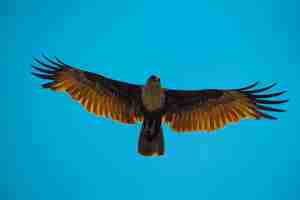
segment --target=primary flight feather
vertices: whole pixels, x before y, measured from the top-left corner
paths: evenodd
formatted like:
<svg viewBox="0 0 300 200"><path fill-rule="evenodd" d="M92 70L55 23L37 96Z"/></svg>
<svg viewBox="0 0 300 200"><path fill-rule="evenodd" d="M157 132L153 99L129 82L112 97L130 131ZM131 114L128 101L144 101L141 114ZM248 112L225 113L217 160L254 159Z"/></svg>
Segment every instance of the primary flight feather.
<svg viewBox="0 0 300 200"><path fill-rule="evenodd" d="M175 131L181 132L194 131L212 131L222 128L227 124L233 122L237 122L243 119L278 119L267 112L284 112L284 110L267 106L271 104L281 104L287 102L287 100L275 100L270 98L282 95L285 91L267 94L262 93L275 86L275 84L259 89L252 89L258 84L257 82L244 88L224 90L220 89L196 90L177 90L162 88L159 77L153 75L149 77L145 85L132 84L115 80L93 73L78 69L63 62L57 58L53 60L43 55L44 61L38 59L34 59L39 66L31 65L36 70L32 74L42 79L51 80L41 87L61 92L67 92L71 97L79 102L87 111L92 112L98 116L108 117L119 122L130 124L142 122L142 128L140 134L138 146L138 152L145 156L164 155L164 142L161 124L166 122Z"/></svg>

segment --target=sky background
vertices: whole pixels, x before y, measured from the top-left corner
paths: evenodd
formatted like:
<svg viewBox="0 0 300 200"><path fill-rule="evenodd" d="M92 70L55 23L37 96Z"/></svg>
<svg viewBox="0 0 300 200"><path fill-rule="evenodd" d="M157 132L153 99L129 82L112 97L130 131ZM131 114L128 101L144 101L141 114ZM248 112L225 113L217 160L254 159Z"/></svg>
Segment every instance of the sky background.
<svg viewBox="0 0 300 200"><path fill-rule="evenodd" d="M1 105L0 138L0 200L42 200L65 199L79 200L118 199L183 199L280 200L300 200L300 177L299 94L300 72L299 1L287 0L236 1L232 0L186 1L157 0L139 1L101 0L67 1L8 0L0 2L0 57L2 94L0 100ZM239 88L258 80L262 86L275 82L279 83L273 91L288 89L289 93L283 96L291 100L287 105L279 106L289 111L276 115L279 121L243 121L239 124L231 125L215 133L173 134L169 127L164 126L166 155L162 157L146 158L138 155L136 149L140 125L122 125L107 119L94 117L66 95L40 89L41 80L31 76L30 65L35 57L40 58L41 53L61 58L68 64L124 81L143 84L150 74L159 74L165 87L184 89L219 88Z"/></svg>

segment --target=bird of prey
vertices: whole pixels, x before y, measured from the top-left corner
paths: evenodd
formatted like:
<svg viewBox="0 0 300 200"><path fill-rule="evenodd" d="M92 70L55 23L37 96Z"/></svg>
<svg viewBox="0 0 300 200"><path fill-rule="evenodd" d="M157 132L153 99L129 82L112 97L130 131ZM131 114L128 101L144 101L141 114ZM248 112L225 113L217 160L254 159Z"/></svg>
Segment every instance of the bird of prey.
<svg viewBox="0 0 300 200"><path fill-rule="evenodd" d="M284 110L267 106L271 104L279 104L287 102L288 100L269 99L281 95L287 91L264 94L265 91L275 86L275 83L266 87L258 89L254 89L258 82L243 88L235 89L216 89L194 90L181 90L167 89L162 87L159 77L154 75L150 76L144 85L133 84L111 79L107 77L79 69L65 63L56 57L51 59L43 55L43 59L34 59L36 63L32 66L35 70L32 74L42 79L51 80L49 82L42 84L42 87L56 91L68 93L73 99L78 101L88 112L92 112L98 116L107 117L120 122L128 124L142 123L138 144L138 152L145 156L160 156L164 154L164 143L162 127L162 123L168 124L174 131L181 132L204 131L213 131L222 128L227 124L233 122L238 122L242 119L278 119L267 112L283 112Z"/></svg>

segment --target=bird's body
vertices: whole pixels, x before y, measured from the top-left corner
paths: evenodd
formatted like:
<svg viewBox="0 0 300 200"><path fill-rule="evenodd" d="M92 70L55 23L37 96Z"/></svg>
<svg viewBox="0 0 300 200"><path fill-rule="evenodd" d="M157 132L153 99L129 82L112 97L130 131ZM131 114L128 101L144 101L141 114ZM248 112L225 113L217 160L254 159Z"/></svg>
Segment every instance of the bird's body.
<svg viewBox="0 0 300 200"><path fill-rule="evenodd" d="M164 105L165 101L165 95L164 90L161 86L161 84L159 78L153 75L148 79L148 80L146 84L142 89L142 101L145 108L149 111L153 111L161 109Z"/></svg>
<svg viewBox="0 0 300 200"><path fill-rule="evenodd" d="M161 125L163 114L163 109L165 102L165 94L164 90L161 86L160 79L156 76L152 75L147 81L144 87L143 85L141 99L142 99L144 120L141 131L139 140L138 149L139 153L146 156L157 155L162 155L164 152L164 148L163 133Z"/></svg>
<svg viewBox="0 0 300 200"><path fill-rule="evenodd" d="M162 123L167 123L175 131L180 132L203 131L213 131L222 128L227 124L233 122L237 122L242 119L277 119L265 112L283 112L284 110L267 106L271 104L279 104L287 102L287 100L269 100L269 98L282 95L285 91L276 93L266 94L260 94L276 85L275 84L259 89L253 89L258 83L242 88L225 90L221 89L195 90L186 91L182 90L165 89L161 86L160 79L156 76L150 76L145 85L137 85L115 80L93 73L81 70L66 64L58 59L54 61L45 56L44 57L49 63L45 63L37 59L34 60L44 68L33 66L39 73L32 73L37 77L52 81L41 85L45 88L48 88L55 91L66 92L74 99L78 101L86 110L100 116L108 117L114 120L127 124L142 123L138 146L138 152L145 156L164 155L164 141L162 127Z"/></svg>

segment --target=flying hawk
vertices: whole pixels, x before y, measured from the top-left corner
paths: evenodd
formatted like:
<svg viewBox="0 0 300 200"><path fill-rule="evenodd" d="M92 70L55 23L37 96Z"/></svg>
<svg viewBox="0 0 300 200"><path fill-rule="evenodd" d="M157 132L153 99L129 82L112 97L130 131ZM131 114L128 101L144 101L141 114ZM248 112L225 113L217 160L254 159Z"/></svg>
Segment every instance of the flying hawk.
<svg viewBox="0 0 300 200"><path fill-rule="evenodd" d="M161 124L166 123L175 131L180 132L203 131L213 131L222 128L227 124L233 122L238 122L242 119L278 119L265 112L283 112L284 110L267 106L265 104L279 104L287 102L289 100L271 100L268 98L279 96L287 91L268 94L261 93L275 86L275 83L267 87L256 89L252 89L258 84L257 82L249 86L237 89L231 89L183 90L176 90L163 88L158 76L153 75L148 78L145 85L139 85L113 80L104 76L82 70L66 64L57 58L53 60L43 55L44 61L38 59L34 59L36 63L39 67L32 65L35 70L32 74L42 79L51 80L41 87L61 92L67 92L71 97L79 102L87 111L92 112L98 116L108 117L114 120L127 124L142 123L138 145L138 152L145 156L159 156L164 154L164 142Z"/></svg>

